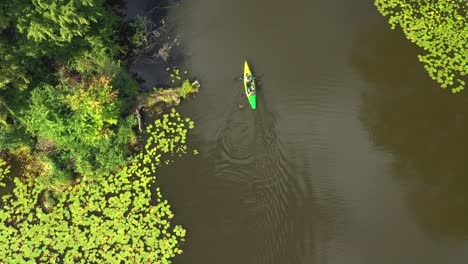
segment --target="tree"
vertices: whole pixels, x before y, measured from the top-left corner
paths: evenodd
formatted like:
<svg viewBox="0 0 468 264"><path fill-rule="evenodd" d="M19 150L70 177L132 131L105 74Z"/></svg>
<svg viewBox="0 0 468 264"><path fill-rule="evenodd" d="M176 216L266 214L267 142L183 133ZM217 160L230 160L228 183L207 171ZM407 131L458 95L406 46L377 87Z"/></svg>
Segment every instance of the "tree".
<svg viewBox="0 0 468 264"><path fill-rule="evenodd" d="M18 51L16 47L12 47L4 37L0 37L0 59L2 63L0 65L0 90L5 90L8 84L23 90L26 89L30 79L27 78L25 68L21 66L22 62L20 56L18 56Z"/></svg>
<svg viewBox="0 0 468 264"><path fill-rule="evenodd" d="M392 28L400 27L408 39L424 50L424 54L418 56L419 60L423 63L426 70L431 78L439 83L442 88L450 88L453 93L460 92L466 85L468 70L468 5L466 0L429 0L425 1L413 0L375 0L375 5L381 14L389 17L389 22Z"/></svg>
<svg viewBox="0 0 468 264"><path fill-rule="evenodd" d="M114 33L118 20L117 16L104 6L104 0L66 1L54 0L50 1L38 0L28 1L12 0L0 4L0 91L0 151L8 150L12 153L19 149L29 149L43 166L38 166L55 168L55 170L42 170L56 175L78 173L105 173L126 163L129 152L127 145L136 139L131 127L135 125L135 120L126 113L129 106L123 104L123 97L136 92L137 84L122 68L116 57L120 48L115 42L116 37Z"/></svg>

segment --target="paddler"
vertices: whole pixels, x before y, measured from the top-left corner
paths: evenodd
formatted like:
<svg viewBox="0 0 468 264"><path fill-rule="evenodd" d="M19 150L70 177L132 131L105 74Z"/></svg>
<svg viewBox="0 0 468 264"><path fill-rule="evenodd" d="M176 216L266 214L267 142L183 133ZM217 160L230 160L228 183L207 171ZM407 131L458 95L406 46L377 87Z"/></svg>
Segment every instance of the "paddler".
<svg viewBox="0 0 468 264"><path fill-rule="evenodd" d="M247 93L249 96L255 94L255 90L253 86L253 83L252 83L248 86Z"/></svg>
<svg viewBox="0 0 468 264"><path fill-rule="evenodd" d="M250 84L252 81L252 76L249 74L248 73L245 77L245 79L244 79L248 86L250 86Z"/></svg>

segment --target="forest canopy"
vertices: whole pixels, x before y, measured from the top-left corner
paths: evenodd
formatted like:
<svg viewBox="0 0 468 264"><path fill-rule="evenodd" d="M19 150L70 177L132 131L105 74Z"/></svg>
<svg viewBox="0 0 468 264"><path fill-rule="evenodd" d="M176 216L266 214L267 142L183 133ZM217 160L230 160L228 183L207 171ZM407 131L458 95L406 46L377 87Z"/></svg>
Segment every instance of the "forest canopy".
<svg viewBox="0 0 468 264"><path fill-rule="evenodd" d="M136 123L135 118L127 113L132 105L126 99L136 94L138 85L123 68L119 57L125 49L118 45L119 16L102 0L66 1L55 0L47 1L36 0L32 1L11 0L0 3L0 57L2 62L0 66L0 151L7 151L20 159L28 161L28 168L45 177L51 177L53 181L66 182L75 174L106 173L128 161L129 147L137 141L132 128Z"/></svg>

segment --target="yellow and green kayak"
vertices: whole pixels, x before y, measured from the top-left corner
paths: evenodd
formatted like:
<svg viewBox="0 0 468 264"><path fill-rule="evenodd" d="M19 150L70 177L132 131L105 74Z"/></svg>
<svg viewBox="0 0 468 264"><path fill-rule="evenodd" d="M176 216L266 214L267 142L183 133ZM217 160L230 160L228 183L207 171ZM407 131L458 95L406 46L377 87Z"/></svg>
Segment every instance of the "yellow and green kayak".
<svg viewBox="0 0 468 264"><path fill-rule="evenodd" d="M251 71L247 62L248 61L245 61L244 68L244 80L243 78L246 96L250 104L252 109L256 109L256 86L254 77ZM251 83L249 84L247 80L250 75Z"/></svg>

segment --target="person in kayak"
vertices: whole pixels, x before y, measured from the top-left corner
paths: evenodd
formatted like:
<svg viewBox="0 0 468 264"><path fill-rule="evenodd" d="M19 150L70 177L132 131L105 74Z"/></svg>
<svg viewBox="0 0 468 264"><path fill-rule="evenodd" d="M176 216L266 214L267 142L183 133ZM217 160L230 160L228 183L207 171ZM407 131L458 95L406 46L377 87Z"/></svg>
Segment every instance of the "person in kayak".
<svg viewBox="0 0 468 264"><path fill-rule="evenodd" d="M244 81L245 81L248 86L250 86L250 84L252 81L252 76L249 74L248 73L245 77Z"/></svg>
<svg viewBox="0 0 468 264"><path fill-rule="evenodd" d="M247 92L247 93L249 96L255 94L255 88L253 87L253 83L252 81L248 87Z"/></svg>

